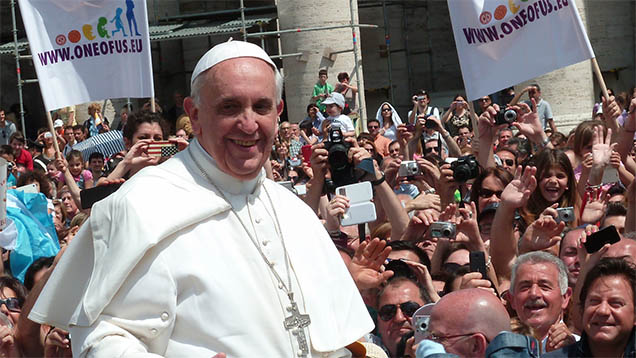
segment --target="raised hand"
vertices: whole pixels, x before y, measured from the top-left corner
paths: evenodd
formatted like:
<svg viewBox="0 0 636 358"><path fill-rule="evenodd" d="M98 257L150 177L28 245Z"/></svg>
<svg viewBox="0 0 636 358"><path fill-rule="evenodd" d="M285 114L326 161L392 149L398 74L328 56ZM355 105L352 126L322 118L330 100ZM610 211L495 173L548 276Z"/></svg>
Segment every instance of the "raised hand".
<svg viewBox="0 0 636 358"><path fill-rule="evenodd" d="M457 210L460 215L457 219L457 230L465 235L467 240L466 244L470 251L479 251L484 250L484 244L480 234L477 219L478 215L475 202L471 202L469 208L458 208Z"/></svg>
<svg viewBox="0 0 636 358"><path fill-rule="evenodd" d="M383 283L393 276L393 272L389 270L384 272L383 265L391 251L391 248L386 246L386 242L377 238L372 239L374 240L362 242L355 251L354 257L348 267L354 281L359 290L379 287Z"/></svg>
<svg viewBox="0 0 636 358"><path fill-rule="evenodd" d="M501 197L502 205L507 205L511 208L516 209L524 206L532 193L536 189L537 181L535 177L536 171L535 167L528 166L522 171L522 167L518 166L515 172L514 179L505 187Z"/></svg>
<svg viewBox="0 0 636 358"><path fill-rule="evenodd" d="M604 122L606 123L607 127L613 129L614 131L618 130L618 123L617 118L621 115L622 111L618 104L615 100L615 96L611 96L608 102L603 95L602 100L602 107Z"/></svg>
<svg viewBox="0 0 636 358"><path fill-rule="evenodd" d="M528 106L525 102L512 107L517 113L517 120L512 125L515 127L531 141L535 143L542 143L545 135L541 121L537 112L537 108L535 99L531 97L532 107Z"/></svg>
<svg viewBox="0 0 636 358"><path fill-rule="evenodd" d="M500 108L497 104L493 104L484 111L481 115L478 120L478 128L479 136L484 142L491 143L495 135L499 129L506 125L495 125L495 119L497 114Z"/></svg>
<svg viewBox="0 0 636 358"><path fill-rule="evenodd" d="M311 167L313 171L314 176L318 179L324 179L328 169L328 151L324 147L324 143L319 143L312 146L312 153L310 159Z"/></svg>
<svg viewBox="0 0 636 358"><path fill-rule="evenodd" d="M560 235L565 227L565 222L558 223L553 219L557 216L556 208L559 204L554 204L544 210L537 220L534 221L526 230L520 241L519 254L534 251L539 251L547 249L557 244L561 241Z"/></svg>
<svg viewBox="0 0 636 358"><path fill-rule="evenodd" d="M593 142L592 150L593 158L593 163L594 167L600 168L604 168L610 161L611 156L613 149L617 143L611 144L611 136L612 132L611 128L607 128L607 134L605 138L603 138L603 129L599 126L594 127Z"/></svg>
<svg viewBox="0 0 636 358"><path fill-rule="evenodd" d="M606 211L609 199L609 196L606 189L599 188L595 188L587 193L588 195L588 200L585 206L581 216L581 222L584 223L594 224L602 219Z"/></svg>

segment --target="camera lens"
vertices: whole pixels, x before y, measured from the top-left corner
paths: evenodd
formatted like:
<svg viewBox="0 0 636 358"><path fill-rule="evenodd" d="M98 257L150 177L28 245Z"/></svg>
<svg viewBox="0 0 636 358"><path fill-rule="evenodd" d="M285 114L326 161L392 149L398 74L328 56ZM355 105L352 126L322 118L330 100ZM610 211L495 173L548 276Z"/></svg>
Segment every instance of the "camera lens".
<svg viewBox="0 0 636 358"><path fill-rule="evenodd" d="M504 113L504 117L507 122L510 123L514 122L517 118L517 112L511 109L509 110L508 110Z"/></svg>
<svg viewBox="0 0 636 358"><path fill-rule="evenodd" d="M451 235L451 230L449 229L444 229L443 232L444 237L450 237Z"/></svg>

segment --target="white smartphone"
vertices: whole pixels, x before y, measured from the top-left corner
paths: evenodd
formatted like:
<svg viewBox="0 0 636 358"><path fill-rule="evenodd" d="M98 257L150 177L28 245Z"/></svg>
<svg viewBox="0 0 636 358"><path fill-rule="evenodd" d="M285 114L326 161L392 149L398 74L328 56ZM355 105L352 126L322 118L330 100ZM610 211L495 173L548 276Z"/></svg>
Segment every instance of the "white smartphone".
<svg viewBox="0 0 636 358"><path fill-rule="evenodd" d="M336 188L336 193L348 197L350 206L344 214L341 220L341 226L348 226L375 221L377 218L374 204L371 201L373 197L373 190L370 182L363 182L361 183L353 184Z"/></svg>
<svg viewBox="0 0 636 358"><path fill-rule="evenodd" d="M37 193L39 192L37 188L36 184L32 183L34 184L29 184L16 188L16 190L22 191L28 193Z"/></svg>

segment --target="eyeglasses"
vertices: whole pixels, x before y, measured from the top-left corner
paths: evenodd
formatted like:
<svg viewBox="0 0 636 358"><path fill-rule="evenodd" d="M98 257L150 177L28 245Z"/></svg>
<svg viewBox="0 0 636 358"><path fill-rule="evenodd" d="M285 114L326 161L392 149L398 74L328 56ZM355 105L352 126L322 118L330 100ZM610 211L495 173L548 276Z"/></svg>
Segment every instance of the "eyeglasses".
<svg viewBox="0 0 636 358"><path fill-rule="evenodd" d="M483 198L489 198L496 194L497 198L501 198L502 192L502 190L495 191L487 189L483 189L483 187L479 192L479 196Z"/></svg>
<svg viewBox="0 0 636 358"><path fill-rule="evenodd" d="M383 107L382 112L387 112L388 110L388 112L392 111L391 108L384 108Z"/></svg>
<svg viewBox="0 0 636 358"><path fill-rule="evenodd" d="M12 312L21 312L21 309L20 304L18 298L8 298L6 299L0 299L0 307L2 304L6 305L7 309Z"/></svg>
<svg viewBox="0 0 636 358"><path fill-rule="evenodd" d="M398 305L392 304L388 304L381 307L378 312L379 317L384 321L389 321L395 317L397 310ZM410 301L399 304L399 307L405 316L410 317L420 308L420 304L412 301Z"/></svg>

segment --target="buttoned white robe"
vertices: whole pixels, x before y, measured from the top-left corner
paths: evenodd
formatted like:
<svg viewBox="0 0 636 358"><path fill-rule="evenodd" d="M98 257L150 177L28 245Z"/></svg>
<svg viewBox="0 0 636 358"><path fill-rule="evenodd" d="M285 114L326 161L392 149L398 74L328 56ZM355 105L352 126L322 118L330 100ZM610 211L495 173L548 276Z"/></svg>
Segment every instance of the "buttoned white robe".
<svg viewBox="0 0 636 358"><path fill-rule="evenodd" d="M73 352L77 356L164 356L211 357L217 352L225 352L230 357L292 357L297 355L297 341L282 326L288 304L282 291L229 204L201 174L192 160L192 154L209 174L234 196L234 203L248 187L251 195L243 195L250 203L266 203L252 208L254 226L265 254L275 259L284 257L268 250L268 244L275 249L280 240L268 230L259 230L260 217L274 219L267 211L270 196L279 220L290 260L295 300L299 302L300 312L310 314L311 322L307 330L313 354L336 351L372 330L373 325L354 283L324 228L311 210L288 190L261 176L250 182L233 181L216 167L211 158L195 140L188 149L161 165L144 169L123 185L115 194L96 204L89 220L82 228L60 261L30 315L31 320L70 328ZM284 259L274 264L285 273Z"/></svg>

